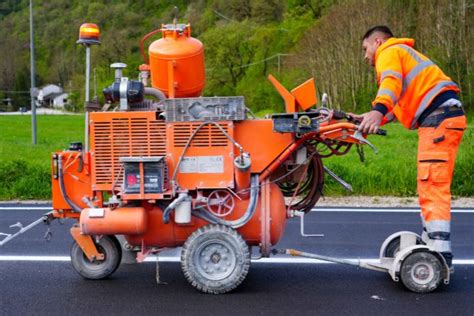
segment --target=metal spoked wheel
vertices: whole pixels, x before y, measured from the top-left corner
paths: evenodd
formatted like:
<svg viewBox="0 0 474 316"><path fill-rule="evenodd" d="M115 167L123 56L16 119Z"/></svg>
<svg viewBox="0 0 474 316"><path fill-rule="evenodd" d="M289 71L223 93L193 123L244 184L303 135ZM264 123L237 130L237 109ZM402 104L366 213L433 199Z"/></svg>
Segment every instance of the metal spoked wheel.
<svg viewBox="0 0 474 316"><path fill-rule="evenodd" d="M439 258L431 252L425 251L419 251L411 254L405 258L401 265L400 276L401 280L405 287L411 291L418 293L428 293L433 291L439 287L443 279L443 266Z"/></svg>
<svg viewBox="0 0 474 316"><path fill-rule="evenodd" d="M250 255L249 248L240 234L232 228L222 225L207 225L194 232L187 240L183 246L181 256L181 264L184 275L190 284L197 289L205 293L219 294L226 293L236 288L245 278L248 272L250 265Z"/></svg>
<svg viewBox="0 0 474 316"><path fill-rule="evenodd" d="M94 280L106 278L115 272L119 266L122 258L120 243L118 241L114 236L103 236L96 245L97 248L100 253L104 254L104 260L98 261L90 262L77 243L75 241L71 250L71 261L74 268L80 275L87 279L94 279Z"/></svg>

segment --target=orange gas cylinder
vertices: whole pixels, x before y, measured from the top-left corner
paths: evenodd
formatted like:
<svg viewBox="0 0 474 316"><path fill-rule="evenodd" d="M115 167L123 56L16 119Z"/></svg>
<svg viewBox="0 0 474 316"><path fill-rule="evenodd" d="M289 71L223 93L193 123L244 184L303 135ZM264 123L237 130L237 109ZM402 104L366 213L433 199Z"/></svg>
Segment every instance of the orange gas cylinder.
<svg viewBox="0 0 474 316"><path fill-rule="evenodd" d="M105 235L128 234L132 235L141 234L145 232L147 228L148 217L144 208L140 207L124 207L115 209L105 208L86 208L82 210L80 217L80 228L82 234L93 235Z"/></svg>
<svg viewBox="0 0 474 316"><path fill-rule="evenodd" d="M168 25L163 25L161 30L162 34L162 38L152 43L149 48L149 59L151 70L151 78L152 86L164 92L169 98L182 97L195 97L200 96L205 84L204 48L202 43L191 36L190 24L170 24Z"/></svg>

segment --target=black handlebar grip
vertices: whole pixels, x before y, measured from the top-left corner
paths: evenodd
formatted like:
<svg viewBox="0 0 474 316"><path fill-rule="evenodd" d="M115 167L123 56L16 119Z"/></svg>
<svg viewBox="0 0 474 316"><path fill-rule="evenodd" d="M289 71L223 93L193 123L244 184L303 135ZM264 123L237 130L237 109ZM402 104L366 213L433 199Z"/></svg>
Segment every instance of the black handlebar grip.
<svg viewBox="0 0 474 316"><path fill-rule="evenodd" d="M385 136L387 135L387 131L382 129L378 129L376 133L378 135Z"/></svg>
<svg viewBox="0 0 474 316"><path fill-rule="evenodd" d="M347 116L347 115L344 111L338 110L334 110L333 113L333 118L337 120L341 120L346 118Z"/></svg>

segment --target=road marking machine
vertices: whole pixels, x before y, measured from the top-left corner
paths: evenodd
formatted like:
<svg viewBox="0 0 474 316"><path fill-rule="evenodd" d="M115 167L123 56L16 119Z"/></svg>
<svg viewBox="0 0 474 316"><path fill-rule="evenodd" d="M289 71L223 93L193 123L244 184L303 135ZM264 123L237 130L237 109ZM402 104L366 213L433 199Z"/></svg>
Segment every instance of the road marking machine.
<svg viewBox="0 0 474 316"><path fill-rule="evenodd" d="M313 78L288 92L273 76L268 78L284 100L286 112L259 119L252 116L242 97L201 97L205 82L204 51L203 44L191 36L191 26L174 22L147 34L140 43L145 62L140 68L139 80L130 80L122 75L124 64L114 63L115 81L103 91L107 102L103 107L87 103L85 147L80 143L71 143L69 149L52 153L52 211L27 227L18 226L16 234L5 234L0 246L37 224L70 217L78 222L70 230L74 242L71 252L72 265L79 274L88 279L102 279L111 276L123 261L143 262L148 255L158 254L165 249L181 247L181 267L186 278L193 287L205 293L226 293L236 288L245 278L250 268L252 248L257 249L260 257L281 254L300 256L353 265L374 270L388 272L394 281L401 281L410 290L420 293L434 291L443 281L448 284L450 272L443 257L421 242L420 236L410 232L400 232L389 236L381 246L379 263L355 262L287 249L274 249L283 234L287 219L301 217L313 208L321 195L325 172L349 190L350 186L324 166L321 159L334 155L344 155L356 144L374 146L357 129L357 122L351 115L324 107L314 107L317 101ZM99 33L94 24L86 24L81 30L80 43L87 46L99 42ZM145 40L159 32L163 36L151 44L146 55L144 49Z"/></svg>

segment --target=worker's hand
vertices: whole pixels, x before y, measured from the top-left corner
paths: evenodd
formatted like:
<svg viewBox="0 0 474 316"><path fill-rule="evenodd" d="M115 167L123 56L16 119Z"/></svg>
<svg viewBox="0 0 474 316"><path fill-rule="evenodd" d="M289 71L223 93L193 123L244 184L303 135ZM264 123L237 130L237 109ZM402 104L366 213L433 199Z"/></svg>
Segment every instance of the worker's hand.
<svg viewBox="0 0 474 316"><path fill-rule="evenodd" d="M378 130L383 118L383 114L377 111L372 110L372 111L366 113L362 115L363 117L362 123L359 126L359 131L370 134L376 133Z"/></svg>

